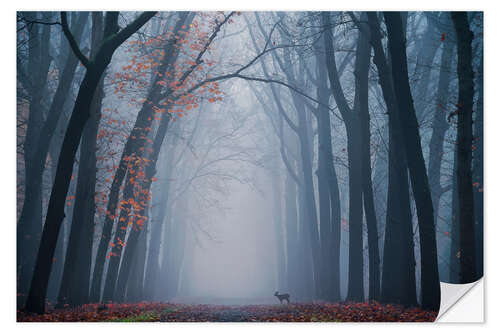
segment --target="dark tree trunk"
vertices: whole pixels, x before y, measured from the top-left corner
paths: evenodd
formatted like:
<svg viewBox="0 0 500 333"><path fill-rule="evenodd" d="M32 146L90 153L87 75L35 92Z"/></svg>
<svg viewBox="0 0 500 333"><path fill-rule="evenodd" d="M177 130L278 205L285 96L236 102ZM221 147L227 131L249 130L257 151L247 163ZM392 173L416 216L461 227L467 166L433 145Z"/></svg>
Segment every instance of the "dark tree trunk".
<svg viewBox="0 0 500 333"><path fill-rule="evenodd" d="M476 271L476 256L474 206L474 201L472 179L472 166L473 128L472 113L474 93L473 73L472 64L472 49L471 44L474 36L470 30L467 14L466 12L453 12L451 15L455 27L457 38L457 43L458 63L457 67L459 82L459 93L457 115L458 119L457 142L457 159L458 163L456 168L458 187L459 219L460 231L460 283L469 283L477 280Z"/></svg>
<svg viewBox="0 0 500 333"><path fill-rule="evenodd" d="M125 292L125 288L129 277L133 259L138 240L143 228L142 226L137 227L134 223L128 237L119 274L117 279L112 277L109 280L112 284L109 289L109 291L116 301L121 302L124 300ZM167 113L164 113L162 117L161 121L153 142L151 155L149 157L150 162L148 164L145 168L145 177L143 185L141 188L143 192L149 195L152 182L152 179L156 172L156 165L161 148L163 142L167 132L171 116ZM149 199L144 196L138 201L145 202L149 207ZM143 212L148 208L142 207L138 214L142 216L147 215ZM116 279L116 288L115 290L114 283ZM109 270L108 268L107 283L108 281Z"/></svg>
<svg viewBox="0 0 500 333"><path fill-rule="evenodd" d="M416 205L419 224L421 263L422 308L437 311L440 305L440 290L437 260L437 250L432 200L422 151L419 131L408 79L406 49L406 43L402 27L400 12L385 12L384 15L388 32L389 49L392 63L392 77L398 108L400 127L402 131L413 193Z"/></svg>
<svg viewBox="0 0 500 333"><path fill-rule="evenodd" d="M79 90L61 149L57 169L56 177L51 194L48 207L46 220L43 231L39 250L26 306L26 311L30 312L43 313L45 309L45 299L48 281L52 265L52 260L61 224L64 218L64 206L73 168L76 152L86 123L90 115L90 109L93 97L103 73L110 62L114 52L127 38L143 26L155 13L150 12L144 13L118 33L118 12L108 12L106 16L105 39L95 58L90 61L85 59L87 70ZM79 46L73 46L74 52L80 52L74 50ZM61 15L64 23L66 17Z"/></svg>
<svg viewBox="0 0 500 333"><path fill-rule="evenodd" d="M316 111L318 131L318 187L320 222L320 235L321 257L324 271L322 297L326 300L334 302L340 300L340 251L340 201L337 177L333 162L330 116L330 110L324 106L329 104L330 93L327 84L327 75L323 68L325 61L324 56L320 51L316 57L318 80L317 96L321 104Z"/></svg>
<svg viewBox="0 0 500 333"><path fill-rule="evenodd" d="M78 170L76 196L73 215L64 267L64 271L58 298L59 305L68 304L73 306L87 303L89 290L94 222L95 206L95 200L96 166L97 134L101 113L101 108L103 96L103 83L101 79L91 105L90 118L85 127L80 148L80 161ZM103 26L102 21L102 13L96 11L92 16L92 57L95 55L102 40Z"/></svg>
<svg viewBox="0 0 500 333"><path fill-rule="evenodd" d="M434 59L438 50L440 45L439 38L441 32L437 31L435 24L432 20L431 14L427 14L427 24L425 32L422 35L419 48L418 48L415 67L415 71L412 77L415 83L412 87L415 95L415 107L417 118L419 122L425 119L425 111L430 102L429 91L431 76L434 66Z"/></svg>
<svg viewBox="0 0 500 333"><path fill-rule="evenodd" d="M451 64L453 56L454 44L449 38L444 41L441 59L441 66L438 83L437 98L437 107L434 113L432 128L432 134L429 145L429 183L433 200L434 214L434 220L437 225L437 218L439 215L440 200L443 193L443 189L441 183L441 166L442 162L444 141L446 132L449 126L446 119L448 108L449 90L451 70Z"/></svg>
<svg viewBox="0 0 500 333"><path fill-rule="evenodd" d="M403 147L401 146L402 136L397 124L390 124L389 153L389 176L384 253L382 273L382 279L381 300L388 303L396 303L411 306L417 304L416 291L414 250L413 233L406 160ZM388 120L394 123L395 120Z"/></svg>
<svg viewBox="0 0 500 333"><path fill-rule="evenodd" d="M347 300L359 302L364 300L363 273L363 249L362 226L362 170L359 162L361 143L360 137L359 118L352 112L350 119L346 123L348 142L347 146L348 152L349 186L349 259Z"/></svg>
<svg viewBox="0 0 500 333"><path fill-rule="evenodd" d="M139 201L134 198L134 175L130 172L134 172L134 168L130 168L128 172L122 199L121 204L119 219L117 223L116 230L111 245L112 247L108 256L109 260L105 281L102 299L103 302L109 302L113 300L113 297L122 255L126 242L125 240L129 223L133 223L133 219L132 214L140 214L133 209L132 201ZM129 232L132 233L133 225Z"/></svg>
<svg viewBox="0 0 500 333"><path fill-rule="evenodd" d="M63 276L65 257L65 252L67 252L67 247L69 240L69 230L71 225L71 221L67 220L63 222L57 242L54 258L54 266L51 272L47 293L47 298L49 302L57 305L57 300ZM50 183L53 183L55 179L59 150L62 143L62 135L58 135L56 134L51 141L49 152L51 164L49 169L50 173ZM62 129L66 127L66 122L60 121L56 130L62 131ZM68 107L62 113L69 113ZM71 194L71 185L69 191ZM66 209L67 213L69 210L67 207ZM66 104L71 104L67 102Z"/></svg>
<svg viewBox="0 0 500 333"><path fill-rule="evenodd" d="M98 302L100 298L100 292L106 256L111 238L111 234L119 199L120 188L123 182L127 171L129 158L133 156L137 157L141 157L142 153L138 148L144 146L148 133L145 129L151 126L153 119L154 112L153 105L157 105L162 96L161 92L162 86L157 83L163 78L157 76L152 84L151 88L146 99L149 103L144 103L137 117L136 121L123 150L118 168L115 173L108 198L107 212L101 237L95 261L90 298L91 301ZM170 65L174 63L178 53L174 43L167 43L164 49L165 55L158 69L159 74L166 72ZM187 23L188 12L181 12L178 20L174 29L174 34L177 36L183 25Z"/></svg>
<svg viewBox="0 0 500 333"><path fill-rule="evenodd" d="M329 172L327 168L326 163L328 144L331 148L331 140L326 143L325 132L325 117L321 117L321 121L318 117L318 167L317 171L318 185L319 216L320 226L320 242L321 260L322 272L321 281L319 281L320 293L320 299L328 300L331 296L332 282L331 276L332 268L330 264L331 252L331 220L330 197L328 180ZM317 111L328 116L329 110L324 108ZM328 126L329 124L329 116L328 118Z"/></svg>
<svg viewBox="0 0 500 333"><path fill-rule="evenodd" d="M346 128L347 136L349 183L349 254L348 287L347 299L353 301L364 301L363 272L363 248L362 225L363 212L362 179L362 168L360 163L362 139L361 139L360 116L360 91L357 91L362 79L360 75L356 75L356 91L355 104L352 110L348 104L343 92L336 65L332 32L329 28L324 34L324 38L326 55L326 63L331 90L341 114ZM370 54L367 52L362 53L356 52L356 73L368 62ZM331 26L330 14L326 12L322 12L322 22L324 26ZM366 37L361 34L358 40L358 51L362 51L360 47Z"/></svg>
<svg viewBox="0 0 500 333"><path fill-rule="evenodd" d="M144 278L146 257L147 241L147 235L146 230L143 230L139 236L138 245L133 258L132 274L129 278L127 285L126 292L126 298L128 302L138 302L144 300Z"/></svg>
<svg viewBox="0 0 500 333"><path fill-rule="evenodd" d="M142 129L151 126L151 122L153 118L153 107L148 103L144 103L139 113L133 129L124 148L118 168L114 175L113 180L107 202L107 212L95 260L90 297L90 301L97 302L100 300L101 287L106 257L110 244L112 231L119 200L120 188L125 178L127 171L130 157L133 156L137 158L143 154L137 149L142 146L138 141L144 141L147 134ZM154 84L146 100L151 101L155 104L159 99L160 85ZM117 224L121 224L119 220Z"/></svg>
<svg viewBox="0 0 500 333"><path fill-rule="evenodd" d="M331 276L332 292L330 296L330 301L341 301L340 286L340 257L341 235L341 209L339 187L337 176L333 162L331 159L331 171L329 180L331 217L331 254L332 258L330 262L331 268Z"/></svg>
<svg viewBox="0 0 500 333"><path fill-rule="evenodd" d="M125 298L126 287L128 282L129 282L129 278L136 253L140 237L145 231L143 230L145 226L139 227L134 225L131 229L124 252L122 262L120 266L120 271L116 280L116 287L114 291L114 295L108 300L116 302L123 302Z"/></svg>
<svg viewBox="0 0 500 333"><path fill-rule="evenodd" d="M32 167L26 169L26 187L25 198L19 222L19 229L30 221L30 215L37 211L35 207L37 201L34 197L38 191L37 188L41 187L43 172L45 168L45 164L50 146L51 140L54 134L60 117L64 109L64 105L70 90L78 60L74 54L70 53L67 57L66 62L59 78L59 83L51 103L47 118L43 124L40 124L40 133L38 139L32 144L35 144ZM82 12L79 16L77 22L72 25L76 42L80 39L88 16L88 12ZM40 234L41 232L41 219L40 221ZM42 86L37 90L42 91ZM49 49L47 44L45 49ZM18 245L23 246L19 242Z"/></svg>
<svg viewBox="0 0 500 333"><path fill-rule="evenodd" d="M26 310L32 312L43 313L47 285L52 263L52 259L58 236L61 223L65 216L64 211L64 206L72 172L74 160L83 129L89 115L90 101L91 101L104 67L102 71L97 69L92 70L88 70L80 89L62 147L57 170L57 175L53 187L47 213L46 222L44 227L32 282L26 306Z"/></svg>
<svg viewBox="0 0 500 333"><path fill-rule="evenodd" d="M382 273L381 300L390 303L399 303L407 305L413 305L417 304L416 295L415 267L413 233L408 181L408 172L404 147L401 143L403 139L399 122L399 117L391 74L382 45L377 15L373 12L367 13L371 34L371 42L374 52L373 61L377 67L380 84L389 116L388 124L389 130L389 149L387 206Z"/></svg>
<svg viewBox="0 0 500 333"><path fill-rule="evenodd" d="M363 204L367 228L368 238L369 266L369 293L368 298L372 300L378 300L380 295L380 257L378 243L379 239L373 192L371 160L371 147L370 118L368 100L368 77L370 65L370 55L371 51L370 42L370 32L368 28L365 24L361 23L359 40L356 52L356 86L357 106L359 107L361 146L360 157L361 155L362 180ZM361 21L366 21L366 15L361 15Z"/></svg>
<svg viewBox="0 0 500 333"><path fill-rule="evenodd" d="M34 24L30 28L28 34L28 63L27 70L31 78L27 89L30 96L28 117L25 140L23 145L24 157L25 182L23 207L17 227L17 289L20 296L18 300L18 308L22 307L27 295L30 281L35 263L35 253L39 245L42 228L42 174L35 178L34 171L37 164L37 143L40 139L40 135L43 122L43 109L42 105L46 86L48 72L51 60L49 54L50 32L50 26ZM26 12L27 19L37 20L35 12ZM50 13L43 13L43 19L50 19ZM44 159L41 163L46 164Z"/></svg>
<svg viewBox="0 0 500 333"><path fill-rule="evenodd" d="M477 267L477 278L483 277L483 238L483 189L484 185L483 174L483 167L484 149L483 144L484 140L483 131L483 65L482 52L481 54L481 61L477 77L477 89L478 93L476 108L476 116L474 120L474 143L475 149L473 155L473 175L474 197L474 211L476 222L476 245Z"/></svg>
<svg viewBox="0 0 500 333"><path fill-rule="evenodd" d="M60 77L58 86L51 103L47 118L41 127L39 137L35 143L34 155L32 159L32 163L25 165L26 174L25 181L26 185L25 192L25 199L21 213L18 226L18 256L23 256L26 252L28 261L25 268L29 270L33 270L36 250L42 230L41 219L41 197L40 197L43 175L48 152L51 146L55 146L59 149L60 145L54 142L50 145L51 141L56 129L60 117L64 109L64 103L67 98L71 85L78 60L71 52L68 56ZM82 34L88 14L87 12L82 12L72 26L77 42ZM23 273L20 275L28 281L20 282L20 286L25 285L25 294L29 286L29 279L32 273ZM50 162L55 164L56 158L51 155L52 161ZM35 77L37 84L42 81ZM38 87L37 90L42 92L42 87ZM18 259L19 265L24 260ZM40 214L37 218L34 214ZM46 44L47 53L49 48ZM40 71L43 67L44 66L40 66Z"/></svg>
<svg viewBox="0 0 500 333"><path fill-rule="evenodd" d="M460 230L459 217L460 213L459 209L458 190L458 185L456 172L453 172L452 196L451 213L450 249L449 264L449 283L460 283L459 274L460 276ZM454 155L454 159L453 170L457 170L457 166L458 162L457 157L458 154L455 148Z"/></svg>
<svg viewBox="0 0 500 333"><path fill-rule="evenodd" d="M55 304L57 301L58 292L61 284L63 272L64 264L64 246L65 240L64 234L65 230L64 225L60 230L58 237L53 262L54 260L54 266L52 270L49 278L49 282L47 292L47 298L48 302Z"/></svg>

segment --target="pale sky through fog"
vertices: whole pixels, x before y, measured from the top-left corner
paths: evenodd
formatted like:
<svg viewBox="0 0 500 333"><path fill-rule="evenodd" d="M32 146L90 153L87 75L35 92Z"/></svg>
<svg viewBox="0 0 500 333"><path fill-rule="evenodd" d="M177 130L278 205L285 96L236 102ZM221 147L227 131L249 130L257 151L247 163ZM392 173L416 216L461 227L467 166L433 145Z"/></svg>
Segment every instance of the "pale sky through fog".
<svg viewBox="0 0 500 333"><path fill-rule="evenodd" d="M193 295L226 298L259 298L272 296L274 292L275 260L274 234L272 220L272 203L271 192L266 190L264 195L248 185L233 182L231 186L231 195L225 199L224 205L231 208L217 222L216 241L203 241L203 248L196 244L193 250L193 260L186 259L186 263L191 262L190 285L190 291ZM261 172L259 179L260 186L270 179Z"/></svg>

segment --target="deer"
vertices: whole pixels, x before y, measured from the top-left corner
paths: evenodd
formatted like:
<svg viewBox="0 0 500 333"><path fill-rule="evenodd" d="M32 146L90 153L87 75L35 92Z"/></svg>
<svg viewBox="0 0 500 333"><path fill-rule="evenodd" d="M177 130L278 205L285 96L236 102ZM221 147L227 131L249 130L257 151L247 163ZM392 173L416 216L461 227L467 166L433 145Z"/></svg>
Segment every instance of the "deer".
<svg viewBox="0 0 500 333"><path fill-rule="evenodd" d="M287 304L290 304L290 300L289 299L290 295L286 293L284 294L279 294L279 293L277 290L274 294L274 296L276 296L279 300L281 305L284 299L285 300L287 301Z"/></svg>

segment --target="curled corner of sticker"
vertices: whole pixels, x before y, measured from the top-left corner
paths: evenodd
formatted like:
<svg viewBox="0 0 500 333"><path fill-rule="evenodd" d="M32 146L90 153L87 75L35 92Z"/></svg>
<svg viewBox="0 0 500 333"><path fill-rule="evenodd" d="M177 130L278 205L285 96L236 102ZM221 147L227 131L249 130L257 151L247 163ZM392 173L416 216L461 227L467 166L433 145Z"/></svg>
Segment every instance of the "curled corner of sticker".
<svg viewBox="0 0 500 333"><path fill-rule="evenodd" d="M450 322L459 323L463 322L476 323L480 323L484 322L484 286L483 277L479 280L468 284L453 284L441 282L441 297L440 310L436 319L436 322Z"/></svg>

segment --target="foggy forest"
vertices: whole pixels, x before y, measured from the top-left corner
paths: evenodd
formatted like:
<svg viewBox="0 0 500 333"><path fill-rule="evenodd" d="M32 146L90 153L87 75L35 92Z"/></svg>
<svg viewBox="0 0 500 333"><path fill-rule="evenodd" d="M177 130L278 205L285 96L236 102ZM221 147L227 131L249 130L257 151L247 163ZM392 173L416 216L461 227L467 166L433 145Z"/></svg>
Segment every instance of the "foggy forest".
<svg viewBox="0 0 500 333"><path fill-rule="evenodd" d="M275 12L183 11L161 12L67 12L33 11L16 13L17 193L17 321L434 321L440 306L440 282L469 283L483 277L483 12Z"/></svg>

